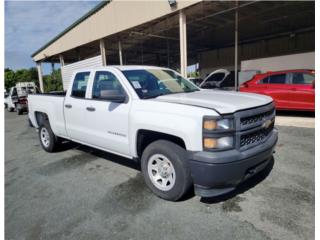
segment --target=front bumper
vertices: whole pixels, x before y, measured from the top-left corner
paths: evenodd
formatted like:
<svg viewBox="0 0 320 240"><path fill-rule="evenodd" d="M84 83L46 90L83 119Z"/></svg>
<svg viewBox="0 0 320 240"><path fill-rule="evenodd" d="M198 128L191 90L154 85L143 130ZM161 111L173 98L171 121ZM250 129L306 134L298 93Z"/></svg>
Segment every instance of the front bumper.
<svg viewBox="0 0 320 240"><path fill-rule="evenodd" d="M234 190L238 184L251 177L265 168L269 164L276 144L278 139L278 133L277 129L274 129L266 141L262 144L256 146L245 151L240 151L235 149L226 151L216 152L190 152L188 157L196 195L204 197L211 197L221 195Z"/></svg>

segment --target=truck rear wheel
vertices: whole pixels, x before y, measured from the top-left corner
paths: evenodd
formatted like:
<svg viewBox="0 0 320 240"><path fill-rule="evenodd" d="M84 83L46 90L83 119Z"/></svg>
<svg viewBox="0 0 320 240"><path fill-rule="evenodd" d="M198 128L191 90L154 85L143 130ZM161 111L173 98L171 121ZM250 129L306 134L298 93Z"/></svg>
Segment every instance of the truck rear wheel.
<svg viewBox="0 0 320 240"><path fill-rule="evenodd" d="M41 145L44 150L48 152L55 152L57 149L59 145L59 141L52 131L52 130L48 121L46 121L40 126L39 131L39 137Z"/></svg>
<svg viewBox="0 0 320 240"><path fill-rule="evenodd" d="M142 155L141 162L141 169L147 186L158 196L164 199L172 201L177 201L190 189L192 182L190 171L186 161L187 159L186 154L186 150L174 143L164 140L158 140L147 146Z"/></svg>

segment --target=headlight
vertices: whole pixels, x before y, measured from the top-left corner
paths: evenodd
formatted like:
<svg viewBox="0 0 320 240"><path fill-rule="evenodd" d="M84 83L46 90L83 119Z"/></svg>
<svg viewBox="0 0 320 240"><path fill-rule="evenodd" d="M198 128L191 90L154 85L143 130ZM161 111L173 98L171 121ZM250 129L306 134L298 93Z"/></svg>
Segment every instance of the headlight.
<svg viewBox="0 0 320 240"><path fill-rule="evenodd" d="M214 119L204 119L203 124L203 128L206 130L210 130L208 131L215 130L228 130L232 129L232 120L230 119L222 119L218 120Z"/></svg>
<svg viewBox="0 0 320 240"><path fill-rule="evenodd" d="M233 137L231 136L227 136L229 137L217 137L219 138L205 137L203 140L203 144L204 148L209 149L219 149L232 148L233 146Z"/></svg>
<svg viewBox="0 0 320 240"><path fill-rule="evenodd" d="M233 116L226 116L223 118L220 117L216 118L212 116L204 116L203 123L203 148L207 150L212 150L212 151L229 149L234 148L235 125Z"/></svg>

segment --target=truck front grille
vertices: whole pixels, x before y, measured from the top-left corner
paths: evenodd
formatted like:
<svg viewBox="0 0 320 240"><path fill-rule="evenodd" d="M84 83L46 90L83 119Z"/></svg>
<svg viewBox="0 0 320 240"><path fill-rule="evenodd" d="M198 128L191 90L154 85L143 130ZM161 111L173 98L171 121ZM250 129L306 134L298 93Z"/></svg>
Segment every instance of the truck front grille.
<svg viewBox="0 0 320 240"><path fill-rule="evenodd" d="M234 115L237 134L236 132L236 146L240 151L244 151L255 146L259 144L263 144L263 142L267 140L271 133L274 127L275 115L275 107L274 103L269 103L271 104L266 105L237 112Z"/></svg>
<svg viewBox="0 0 320 240"><path fill-rule="evenodd" d="M265 112L260 113L255 115L244 117L243 116L240 120L241 127L245 127L262 121L267 118L271 118L269 117L272 116L275 110L273 107L272 109Z"/></svg>
<svg viewBox="0 0 320 240"><path fill-rule="evenodd" d="M252 146L264 141L269 135L272 131L274 127L274 121L272 121L272 122L268 128L261 128L256 131L241 135L240 140L240 148Z"/></svg>

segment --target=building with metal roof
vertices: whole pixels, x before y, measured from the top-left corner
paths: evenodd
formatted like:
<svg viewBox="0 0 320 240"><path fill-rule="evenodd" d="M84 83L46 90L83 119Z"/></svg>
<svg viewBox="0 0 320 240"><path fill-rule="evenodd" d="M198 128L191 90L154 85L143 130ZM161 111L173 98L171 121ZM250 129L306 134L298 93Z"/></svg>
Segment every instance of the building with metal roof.
<svg viewBox="0 0 320 240"><path fill-rule="evenodd" d="M222 67L239 69L241 60L243 60L314 51L315 10L314 1L248 1L244 2L232 1L173 0L167 1L126 1L115 0L101 2L97 6L35 52L32 56L38 67L40 84L43 90L41 62L60 63L65 73L74 63L91 59L92 64L110 65L119 64L139 64L165 66L179 70L183 76L187 76L187 66L197 63L203 76L213 69Z"/></svg>

